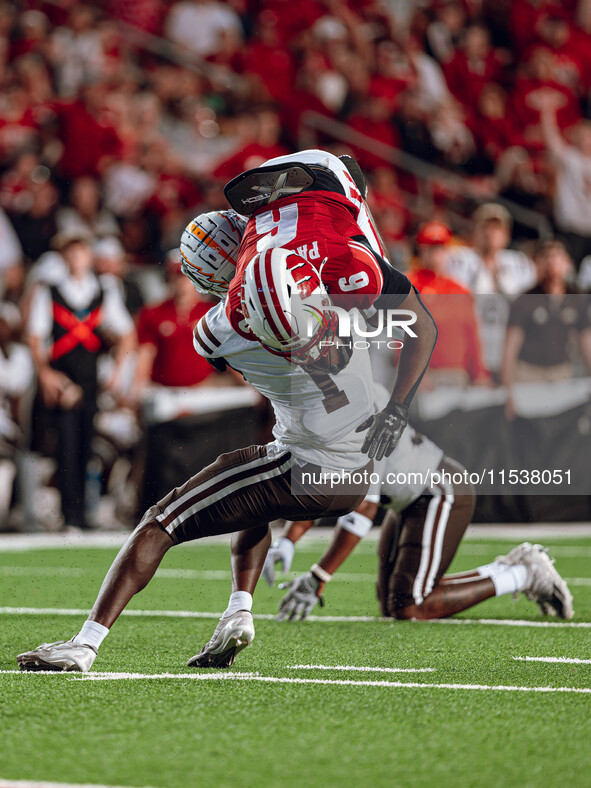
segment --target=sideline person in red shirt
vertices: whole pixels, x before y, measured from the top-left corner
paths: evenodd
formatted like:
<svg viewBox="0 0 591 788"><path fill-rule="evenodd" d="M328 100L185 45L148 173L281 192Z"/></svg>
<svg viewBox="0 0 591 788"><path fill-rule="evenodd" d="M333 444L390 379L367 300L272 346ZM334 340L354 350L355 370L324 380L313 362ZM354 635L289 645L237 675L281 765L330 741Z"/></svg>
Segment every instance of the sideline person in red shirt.
<svg viewBox="0 0 591 788"><path fill-rule="evenodd" d="M409 280L419 291L424 302L436 321L439 331L439 340L434 350L424 383L427 388L437 384L464 386L470 384L488 385L490 381L489 373L484 365L473 297L462 285L442 273L445 269L452 234L446 225L436 220L422 224L415 238L418 250L417 267L408 274Z"/></svg>
<svg viewBox="0 0 591 788"><path fill-rule="evenodd" d="M139 397L150 381L164 386L189 387L203 383L215 371L205 360L193 351L193 327L213 304L199 295L189 280L181 272L178 249L169 253L166 262L166 274L171 290L171 296L156 306L146 306L140 311L138 319L138 338L139 342L138 365L136 376L136 390Z"/></svg>

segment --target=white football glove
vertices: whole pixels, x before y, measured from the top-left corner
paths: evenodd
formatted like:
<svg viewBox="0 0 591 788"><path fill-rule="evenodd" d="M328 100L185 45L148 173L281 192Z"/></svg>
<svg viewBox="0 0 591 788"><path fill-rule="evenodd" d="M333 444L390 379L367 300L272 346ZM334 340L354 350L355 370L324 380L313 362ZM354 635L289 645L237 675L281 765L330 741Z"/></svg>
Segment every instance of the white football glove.
<svg viewBox="0 0 591 788"><path fill-rule="evenodd" d="M287 573L291 566L293 559L295 550L295 546L293 542L285 537L283 537L269 548L262 571L263 577L272 588L275 584L276 576L276 564L281 564L281 569L283 574Z"/></svg>
<svg viewBox="0 0 591 788"><path fill-rule="evenodd" d="M280 584L278 588L285 589L290 589L280 602L277 621L284 621L305 620L319 601L322 607L324 604L323 597L316 595L321 582L310 572L298 577L292 581Z"/></svg>

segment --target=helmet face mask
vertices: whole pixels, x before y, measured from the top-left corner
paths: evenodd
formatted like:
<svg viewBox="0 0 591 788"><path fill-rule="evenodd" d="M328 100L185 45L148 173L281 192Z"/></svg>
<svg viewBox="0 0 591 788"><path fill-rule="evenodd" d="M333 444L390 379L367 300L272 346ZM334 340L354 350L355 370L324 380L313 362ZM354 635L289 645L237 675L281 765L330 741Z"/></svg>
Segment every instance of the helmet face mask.
<svg viewBox="0 0 591 788"><path fill-rule="evenodd" d="M215 295L223 298L235 273L239 247L246 227L246 219L232 210L217 211L201 214L191 221L184 230L181 238L180 249L182 260L181 270L191 281L198 291Z"/></svg>
<svg viewBox="0 0 591 788"><path fill-rule="evenodd" d="M281 356L298 365L314 364L327 354L337 333L338 321L336 313L330 309L332 302L313 265L290 250L275 248L256 255L248 265L242 284L241 297L243 315L249 329L267 350Z"/></svg>

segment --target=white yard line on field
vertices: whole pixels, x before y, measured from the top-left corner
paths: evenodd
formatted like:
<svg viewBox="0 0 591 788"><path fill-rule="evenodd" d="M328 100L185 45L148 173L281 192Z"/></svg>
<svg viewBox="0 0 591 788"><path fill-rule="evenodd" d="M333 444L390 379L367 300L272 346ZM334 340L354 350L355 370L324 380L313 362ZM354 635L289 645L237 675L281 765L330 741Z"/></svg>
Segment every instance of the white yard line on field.
<svg viewBox="0 0 591 788"><path fill-rule="evenodd" d="M514 656L512 660L520 661L541 663L582 664L591 664L591 659L572 658L564 657L546 657L524 656Z"/></svg>
<svg viewBox="0 0 591 788"><path fill-rule="evenodd" d="M26 552L34 550L77 548L89 549L94 548L119 548L129 536L130 531L108 531L95 533L58 533L0 534L0 552ZM512 542L578 538L591 536L591 523L541 523L533 525L513 524L486 524L469 526L464 541L481 540L491 540L492 548L499 547L498 542ZM311 537L298 548L299 552L314 552L322 547L335 531L330 528L315 528ZM214 544L229 545L231 535L223 535L208 538L198 543L189 543L183 547L198 548ZM376 541L379 535L379 529L375 528L370 531L365 541ZM577 554L590 556L591 552ZM278 535L280 530L274 529Z"/></svg>
<svg viewBox="0 0 591 788"><path fill-rule="evenodd" d="M591 622L555 622L505 619L436 619L428 621L408 622L401 622L388 618L373 616L319 616L311 615L302 624L313 623L386 623L392 626L441 624L458 625L471 625L476 624L498 626L544 628L591 628ZM186 618L193 619L220 619L222 612L194 611L155 610L140 610L128 609L123 611L122 616L141 617ZM88 616L88 609L82 609L22 607L0 607L0 614L25 615L84 616ZM254 614L254 618L260 620L275 620L275 614Z"/></svg>
<svg viewBox="0 0 591 788"><path fill-rule="evenodd" d="M0 576L75 577L87 577L93 574L103 577L104 569L100 568L92 568L86 569L71 567L21 566L0 566ZM156 577L162 579L173 579L217 581L226 581L231 580L231 572L227 570L170 569L157 569ZM333 580L348 583L372 583L376 581L377 573L354 573L338 572L333 576ZM591 578L575 578L564 578L568 584L574 586L591 586ZM294 578L298 576L298 572L290 572L285 575L286 578Z"/></svg>
<svg viewBox="0 0 591 788"><path fill-rule="evenodd" d="M108 786L104 785L72 783L39 781L17 780L10 780L0 779L0 788L126 788L121 786ZM148 785L143 788L149 788Z"/></svg>
<svg viewBox="0 0 591 788"><path fill-rule="evenodd" d="M388 667L362 666L328 665L288 665L286 669L295 670L320 670L335 671L358 672L398 673L418 673L435 672L435 668L428 667L426 668L406 668Z"/></svg>
<svg viewBox="0 0 591 788"><path fill-rule="evenodd" d="M377 680L319 679L291 677L263 676L251 673L166 673L150 674L128 673L97 673L79 674L56 672L40 672L22 673L18 671L0 671L1 674L13 673L22 676L66 676L69 680L80 681L140 680L161 680L165 679L205 681L219 681L229 680L281 684L319 685L372 687L405 689L432 689L494 691L534 693L558 693L591 694L591 688L536 686L464 684L454 683L426 683Z"/></svg>

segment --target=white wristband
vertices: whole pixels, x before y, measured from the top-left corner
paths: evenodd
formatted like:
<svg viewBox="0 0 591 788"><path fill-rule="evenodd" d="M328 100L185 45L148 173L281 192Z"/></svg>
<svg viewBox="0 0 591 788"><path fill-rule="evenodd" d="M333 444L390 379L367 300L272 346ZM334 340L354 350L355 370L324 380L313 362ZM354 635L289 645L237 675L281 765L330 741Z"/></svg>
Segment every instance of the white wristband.
<svg viewBox="0 0 591 788"><path fill-rule="evenodd" d="M373 520L355 511L353 511L346 515L340 517L337 524L344 530L362 539L369 533L373 525Z"/></svg>
<svg viewBox="0 0 591 788"><path fill-rule="evenodd" d="M320 581L324 583L328 583L332 579L332 575L330 574L316 563L311 567L310 572L316 576Z"/></svg>

